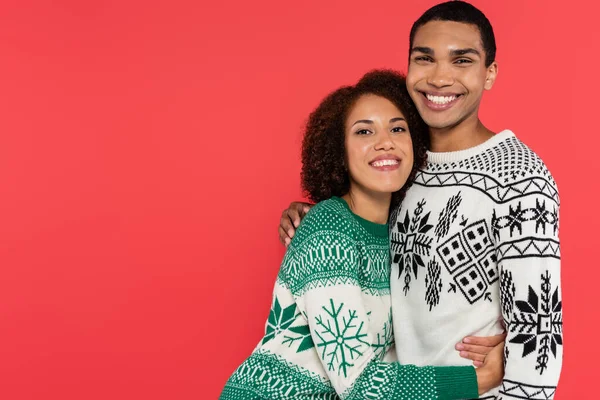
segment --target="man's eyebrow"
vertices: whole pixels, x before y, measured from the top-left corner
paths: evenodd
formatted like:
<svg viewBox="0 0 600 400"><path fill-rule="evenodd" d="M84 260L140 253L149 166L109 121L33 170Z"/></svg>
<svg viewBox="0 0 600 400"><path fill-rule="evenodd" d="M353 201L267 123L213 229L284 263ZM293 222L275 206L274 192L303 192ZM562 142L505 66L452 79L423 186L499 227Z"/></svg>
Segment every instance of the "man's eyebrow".
<svg viewBox="0 0 600 400"><path fill-rule="evenodd" d="M411 49L411 53L418 52L420 52L429 55L433 55L434 53L433 49L428 47L424 47L416 46Z"/></svg>
<svg viewBox="0 0 600 400"><path fill-rule="evenodd" d="M472 54L476 55L480 57L481 55L480 53L477 49L473 48L466 48L462 49L458 49L452 50L450 52L451 56L460 56L468 54Z"/></svg>

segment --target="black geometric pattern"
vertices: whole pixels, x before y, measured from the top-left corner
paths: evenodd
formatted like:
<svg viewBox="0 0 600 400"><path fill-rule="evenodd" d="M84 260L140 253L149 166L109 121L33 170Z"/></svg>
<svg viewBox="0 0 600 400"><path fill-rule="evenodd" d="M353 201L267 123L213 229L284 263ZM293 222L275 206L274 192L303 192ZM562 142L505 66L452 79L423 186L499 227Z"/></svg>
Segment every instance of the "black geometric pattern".
<svg viewBox="0 0 600 400"><path fill-rule="evenodd" d="M418 185L430 187L463 186L470 187L484 193L496 203L500 204L508 202L516 198L528 195L540 195L558 203L559 199L557 190L553 182L538 177L526 179L509 185L503 185L497 180L487 175L475 173L456 172L440 173L433 173L421 170L417 173L414 184Z"/></svg>
<svg viewBox="0 0 600 400"><path fill-rule="evenodd" d="M457 286L471 305L482 298L491 301L491 294L488 290L490 285L498 281L497 262L496 254L494 250L488 227L485 220L480 220L467 226L460 231L451 236L436 249L438 255L447 270L452 276L455 283L450 285L451 290Z"/></svg>
<svg viewBox="0 0 600 400"><path fill-rule="evenodd" d="M451 225L457 217L458 213L458 208L462 202L461 193L459 192L454 196L449 199L447 204L440 214L437 225L434 232L437 238L438 243L441 238L442 238L448 234Z"/></svg>
<svg viewBox="0 0 600 400"><path fill-rule="evenodd" d="M397 222L398 231L392 231L391 240L391 249L394 255L393 262L398 264L399 268L398 280L404 272L404 283L403 292L407 294L412 280L411 271L416 281L419 267L426 268L422 257L430 255L431 243L433 239L428 233L434 225L428 224L430 212L423 214L426 202L423 198L417 205L412 218L407 210L403 222Z"/></svg>
<svg viewBox="0 0 600 400"><path fill-rule="evenodd" d="M506 241L499 245L497 249L498 257L498 263L502 260L517 258L521 259L531 257L542 258L546 257L560 259L560 245L557 240L549 239L545 239L534 237L527 237L512 241Z"/></svg>
<svg viewBox="0 0 600 400"><path fill-rule="evenodd" d="M426 292L425 299L429 307L429 311L431 311L433 307L439 304L440 298L440 294L442 289L441 272L441 268L435 257L429 261L427 268L426 285Z"/></svg>
<svg viewBox="0 0 600 400"><path fill-rule="evenodd" d="M516 308L508 325L508 330L515 335L508 342L523 345L522 357L525 358L537 349L536 369L542 375L548 367L549 353L556 359L558 345L562 346L562 303L559 298L559 291L557 287L552 291L550 280L551 276L548 271L541 275L541 286L539 294L529 285L528 297L526 301L520 300L515 301Z"/></svg>
<svg viewBox="0 0 600 400"><path fill-rule="evenodd" d="M553 399L556 390L556 386L541 386L531 385L506 379L504 379L499 392L502 395L506 395L512 398L532 400L549 400ZM501 395L497 400L504 399Z"/></svg>
<svg viewBox="0 0 600 400"><path fill-rule="evenodd" d="M492 227L495 238L499 239L500 230L510 228L510 236L512 237L515 230L522 234L522 227L523 223L533 221L535 222L535 232L539 233L540 227L543 234L546 234L546 223L553 229L553 233L555 236L558 229L558 213L555 205L552 210L547 210L545 206L546 202L545 200L540 203L540 199L536 198L536 206L532 208L523 209L520 201L515 208L509 205L509 214L501 217L496 217L496 210L493 211L492 220Z"/></svg>
<svg viewBox="0 0 600 400"><path fill-rule="evenodd" d="M469 186L484 192L497 203L502 203L524 195L533 194L539 194L559 202L555 181L543 162L535 153L514 136L512 136L498 143L481 153L467 159L454 162L442 163L428 163L424 172L417 175L415 183L426 186Z"/></svg>

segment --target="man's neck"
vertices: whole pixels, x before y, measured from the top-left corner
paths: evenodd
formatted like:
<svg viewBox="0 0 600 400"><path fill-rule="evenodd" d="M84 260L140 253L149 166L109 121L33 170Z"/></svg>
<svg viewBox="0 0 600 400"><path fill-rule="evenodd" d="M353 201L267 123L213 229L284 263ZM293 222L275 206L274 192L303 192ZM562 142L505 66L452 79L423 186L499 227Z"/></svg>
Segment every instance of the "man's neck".
<svg viewBox="0 0 600 400"><path fill-rule="evenodd" d="M430 128L429 132L430 138L430 150L433 152L453 152L468 149L474 147L483 143L495 135L494 133L483 125L479 119L474 119L473 121L465 120L458 125L453 127L440 129Z"/></svg>

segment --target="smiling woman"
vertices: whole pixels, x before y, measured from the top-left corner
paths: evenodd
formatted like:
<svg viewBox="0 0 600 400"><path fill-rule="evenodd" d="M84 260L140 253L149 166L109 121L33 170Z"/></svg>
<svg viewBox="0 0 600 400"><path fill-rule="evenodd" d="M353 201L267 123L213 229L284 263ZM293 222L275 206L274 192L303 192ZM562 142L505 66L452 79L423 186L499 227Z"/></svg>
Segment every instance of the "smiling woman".
<svg viewBox="0 0 600 400"><path fill-rule="evenodd" d="M302 183L309 197L318 203L306 216L288 248L275 284L271 309L263 338L253 352L232 375L221 394L221 400L291 398L297 396L309 398L332 398L337 395L344 399L448 399L473 398L499 383L502 375L501 345L489 354L484 365L476 371L472 366L444 367L401 365L396 361L392 333L388 228L387 221L391 203L401 201L407 182L425 162L424 128L409 97L403 76L390 71L374 71L365 75L356 86L341 88L326 97L309 118L302 148Z"/></svg>

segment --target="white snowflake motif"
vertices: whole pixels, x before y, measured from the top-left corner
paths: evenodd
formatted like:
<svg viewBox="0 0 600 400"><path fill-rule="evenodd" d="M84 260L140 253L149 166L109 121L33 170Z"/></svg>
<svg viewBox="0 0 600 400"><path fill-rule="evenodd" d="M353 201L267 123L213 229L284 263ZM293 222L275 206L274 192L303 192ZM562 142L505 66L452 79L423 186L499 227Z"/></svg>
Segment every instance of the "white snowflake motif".
<svg viewBox="0 0 600 400"><path fill-rule="evenodd" d="M342 303L336 308L333 299L330 299L330 308L322 307L327 315L325 317L321 316L316 316L316 322L318 327L323 328L315 332L320 341L316 344L318 349L322 348L321 358L327 362L327 366L330 371L337 371L339 376L343 371L344 377L347 377L347 368L355 365L350 362L356 360L363 356L365 350L370 347L369 343L364 340L368 334L362 332L364 320L357 326L357 310L348 310L347 316L341 316L344 303Z"/></svg>

